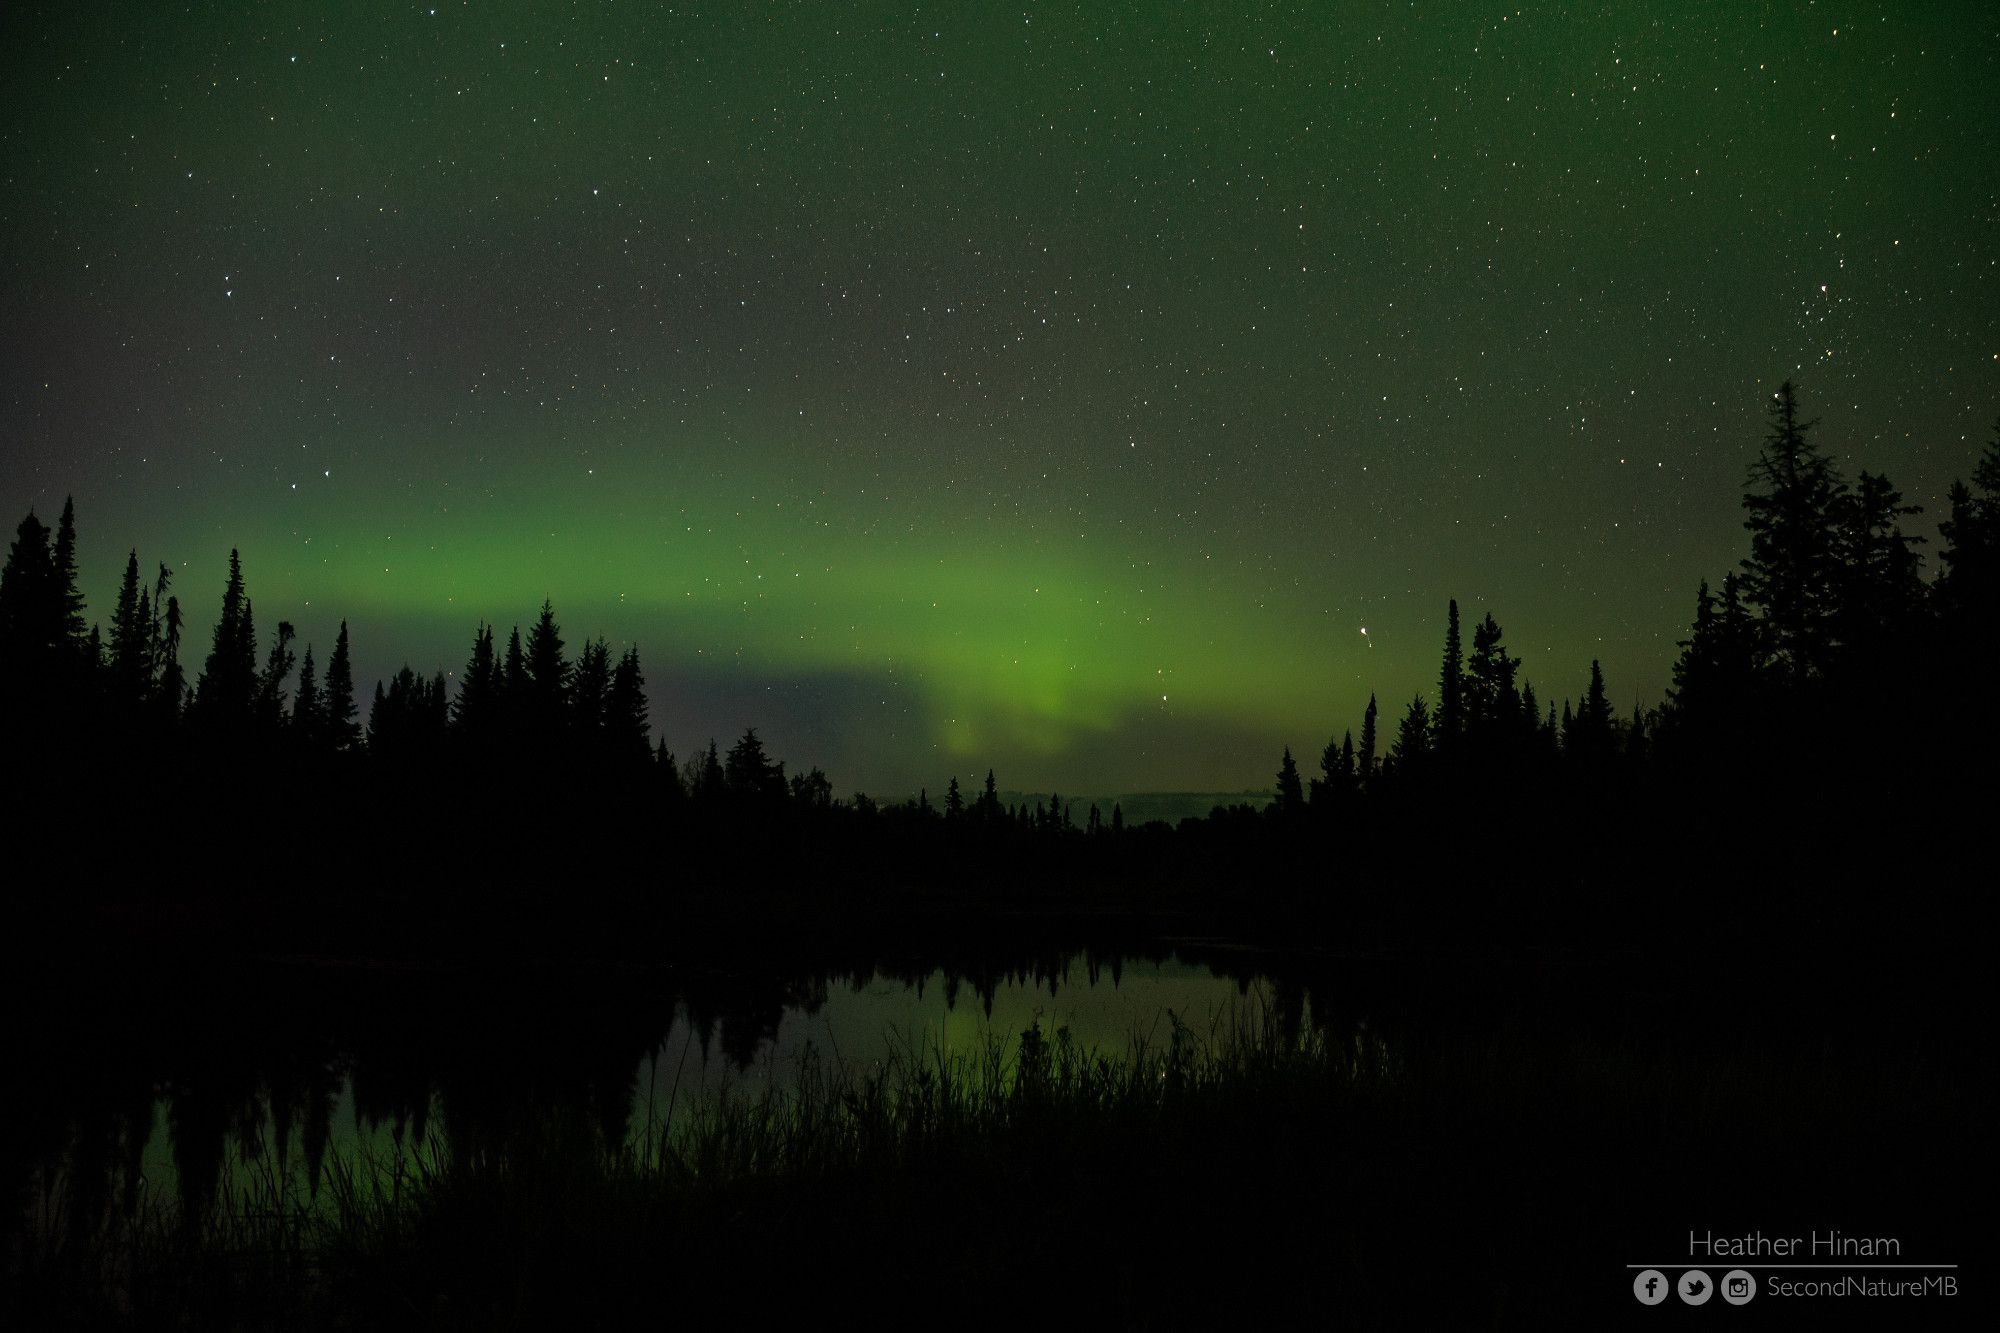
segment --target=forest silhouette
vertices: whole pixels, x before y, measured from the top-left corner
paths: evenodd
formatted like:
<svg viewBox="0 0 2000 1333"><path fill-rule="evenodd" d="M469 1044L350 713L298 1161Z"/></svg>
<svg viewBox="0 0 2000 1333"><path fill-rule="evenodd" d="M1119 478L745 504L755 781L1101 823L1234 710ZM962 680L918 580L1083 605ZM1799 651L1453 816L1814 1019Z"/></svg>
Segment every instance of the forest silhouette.
<svg viewBox="0 0 2000 1333"><path fill-rule="evenodd" d="M1914 856L1917 825L1971 795L1948 777L1966 755L1991 752L1986 690L2000 582L2000 426L1968 483L1954 483L1932 570L1901 495L1887 477L1864 470L1850 483L1817 444L1788 381L1771 396L1768 428L1742 497L1749 548L1739 568L1700 586L1666 700L1620 715L1596 661L1567 681L1529 681L1494 614L1447 606L1438 684L1385 716L1375 699L1304 765L1286 748L1267 805L1219 807L1206 819L1128 827L1123 812L1050 797L1003 805L994 782L893 801L837 792L822 770L789 771L752 728L679 757L651 732L640 652L567 642L550 603L523 630L479 624L456 686L406 667L362 697L345 622L332 646L301 644L287 621L262 634L237 551L203 652L170 569L129 556L108 624L93 621L77 582L78 518L68 503L52 533L33 511L21 520L0 578L0 699L21 827L41 830L21 851L60 864L65 836L98 848L94 872L63 905L184 906L242 921L370 902L454 934L512 928L602 933L618 912L721 909L772 896L801 910L924 891L934 898L1190 903L1368 928L1406 928L1425 913L1406 890L1423 882L1449 889L1464 927L1614 934L1629 913L1603 876L1658 888L1727 882L1768 926L1805 906L1813 919L1863 873L1894 873ZM1458 867L1426 864L1441 837L1464 849ZM1678 867L1647 854L1682 837ZM503 848L512 872L484 864Z"/></svg>
<svg viewBox="0 0 2000 1333"><path fill-rule="evenodd" d="M406 668L362 694L345 625L329 649L259 630L237 553L202 652L170 573L129 558L107 630L77 589L77 515L23 518L0 580L0 668L16 931L9 1004L24 1087L0 1172L20 1207L6 1244L23 1324L103 1316L286 1326L331 1310L360 1321L546 1325L580 1299L650 1309L662 1255L724 1288L766 1283L780 1250L800 1305L875 1292L882 1253L913 1255L907 1293L928 1300L1031 1270L1113 1272L1084 1308L1110 1319L1186 1311L1187 1292L1149 1279L1181 1218L1211 1219L1221 1272L1278 1276L1203 1288L1232 1302L1291 1299L1339 1261L1344 1306L1395 1323L1402 1291L1433 1278L1443 1220L1478 1242L1440 1307L1480 1319L1507 1308L1507 1274L1581 1254L1614 1278L1661 1222L1788 1204L1803 1223L1892 1216L1925 1244L1957 1243L1978 1200L1957 1187L1978 1126L1971 1091L1984 1008L1972 915L1986 898L1994 720L1986 699L2000 597L2000 427L1950 501L1934 553L1887 477L1839 475L1784 384L1742 497L1749 546L1739 568L1699 587L1665 701L1621 715L1595 661L1566 681L1529 681L1494 612L1445 606L1438 682L1386 715L1375 698L1311 756L1279 755L1270 797L1168 825L1052 795L1003 802L996 782L878 801L771 756L754 728L676 757L652 731L639 652L567 643L551 604L522 630L479 624L456 684ZM1101 1060L1035 1023L996 1056L990 1084L939 1082L939 1063L847 1072L792 1099L727 1106L670 1152L636 1081L678 1014L740 1070L836 987L940 979L947 1004L1013 982L1076 987L1169 956L1270 996L1267 1025L1197 1060L1180 1016L1162 1047ZM339 1154L336 1107L345 1099L356 1126L388 1126L397 1156L386 1184ZM178 1192L170 1209L147 1196L145 1157L163 1133ZM938 1219L966 1216L998 1247L986 1254Z"/></svg>

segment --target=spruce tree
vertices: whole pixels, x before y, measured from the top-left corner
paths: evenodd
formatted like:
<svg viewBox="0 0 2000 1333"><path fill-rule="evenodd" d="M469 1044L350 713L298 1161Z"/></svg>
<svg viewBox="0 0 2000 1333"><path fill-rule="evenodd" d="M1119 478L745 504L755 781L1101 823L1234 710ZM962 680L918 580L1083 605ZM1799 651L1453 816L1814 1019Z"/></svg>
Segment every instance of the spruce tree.
<svg viewBox="0 0 2000 1333"><path fill-rule="evenodd" d="M517 704L525 701L528 690L528 673L520 630L517 624L512 628L501 677L503 694L511 701Z"/></svg>
<svg viewBox="0 0 2000 1333"><path fill-rule="evenodd" d="M423 705L421 715L426 753L434 755L440 753L449 727L449 699L445 673L441 670L435 670L422 697Z"/></svg>
<svg viewBox="0 0 2000 1333"><path fill-rule="evenodd" d="M295 638L295 628L287 621L280 621L274 641L259 679L256 709L258 725L268 735L274 735L282 728L287 698L283 686L297 660L290 646Z"/></svg>
<svg viewBox="0 0 2000 1333"><path fill-rule="evenodd" d="M1464 728L1463 692L1465 671L1457 603L1453 598L1448 602L1448 620L1440 676L1440 698L1434 731L1436 749L1443 754L1456 754Z"/></svg>
<svg viewBox="0 0 2000 1333"><path fill-rule="evenodd" d="M1414 696L1399 725L1397 736L1390 753L1396 775L1400 778L1406 778L1416 771L1420 771L1434 750L1434 735L1430 711L1423 695Z"/></svg>
<svg viewBox="0 0 2000 1333"><path fill-rule="evenodd" d="M1374 778L1377 762L1377 729L1378 709L1376 697L1372 692L1364 714L1357 778L1364 783Z"/></svg>
<svg viewBox="0 0 2000 1333"><path fill-rule="evenodd" d="M653 760L655 774L663 795L669 804L676 803L687 795L675 757L668 749L663 738L657 742Z"/></svg>
<svg viewBox="0 0 2000 1333"><path fill-rule="evenodd" d="M1926 539L1903 534L1899 519L1921 513L1921 506L1907 505L1885 475L1859 472L1854 489L1845 496L1837 512L1842 572L1837 631L1843 650L1867 659L1879 658L1891 642L1910 629L1923 608L1922 556L1914 549Z"/></svg>
<svg viewBox="0 0 2000 1333"><path fill-rule="evenodd" d="M1330 804L1346 789L1341 781L1341 742L1337 739L1330 739L1328 745L1323 749L1319 762L1320 776L1309 781L1308 788L1308 803L1315 807ZM1348 747L1351 758L1351 733L1349 733Z"/></svg>
<svg viewBox="0 0 2000 1333"><path fill-rule="evenodd" d="M122 706L136 707L143 703L152 685L150 664L152 629L149 619L146 593L141 584L136 549L129 554L113 614L110 641L110 674L113 698Z"/></svg>
<svg viewBox="0 0 2000 1333"><path fill-rule="evenodd" d="M754 728L748 728L729 753L724 765L724 781L729 794L741 800L760 800L775 794L784 795L782 789L774 793L773 784L776 769L767 756L763 745Z"/></svg>
<svg viewBox="0 0 2000 1333"><path fill-rule="evenodd" d="M1994 607L2000 604L2000 422L1995 423L1992 439L1986 445L1974 471L1971 485L1956 479L1949 490L1950 516L1937 526L1945 544L1941 552L1938 590L1945 614L1954 624L1965 628L1976 618L1985 618L1988 636Z"/></svg>
<svg viewBox="0 0 2000 1333"><path fill-rule="evenodd" d="M607 707L611 683L611 667L607 642L601 636L593 641L587 641L571 671L568 695L569 712L575 733L587 748L595 750L603 738L607 720Z"/></svg>
<svg viewBox="0 0 2000 1333"><path fill-rule="evenodd" d="M1521 704L1515 682L1520 663L1509 656L1503 645L1503 633L1490 611L1474 629L1472 649L1467 662L1464 715L1466 733L1488 746L1507 736L1518 734L1517 719Z"/></svg>
<svg viewBox="0 0 2000 1333"><path fill-rule="evenodd" d="M1575 721L1577 732L1590 754L1601 756L1610 752L1613 736L1612 716L1599 661L1594 659L1591 664L1590 679Z"/></svg>
<svg viewBox="0 0 2000 1333"><path fill-rule="evenodd" d="M158 572L153 600L154 611L159 617L153 657L157 673L154 694L160 718L169 726L179 722L185 709L188 692L179 656L184 623L177 597L168 592L171 582L171 571L162 563Z"/></svg>
<svg viewBox="0 0 2000 1333"><path fill-rule="evenodd" d="M323 729L323 704L318 683L318 674L312 646L307 644L300 667L298 687L290 718L290 728L298 743L309 752L317 749Z"/></svg>
<svg viewBox="0 0 2000 1333"><path fill-rule="evenodd" d="M648 753L649 713L638 649L633 646L626 649L613 672L607 697L605 730L608 752L616 763L628 765L643 761Z"/></svg>
<svg viewBox="0 0 2000 1333"><path fill-rule="evenodd" d="M558 706L568 683L569 668L563 656L564 646L550 601L545 599L536 624L531 628L526 643L526 669L530 689L543 704L552 707Z"/></svg>
<svg viewBox="0 0 2000 1333"><path fill-rule="evenodd" d="M64 643L80 650L87 633L84 598L78 586L77 541L73 498L66 498L51 551L56 596L59 603L61 620L60 635Z"/></svg>
<svg viewBox="0 0 2000 1333"><path fill-rule="evenodd" d="M500 724L499 714L501 683L495 653L492 627L482 621L477 627L471 652L460 678L458 694L452 705L452 724L464 740L482 746L495 742Z"/></svg>
<svg viewBox="0 0 2000 1333"><path fill-rule="evenodd" d="M323 745L332 752L343 752L355 748L360 742L360 729L356 721L348 626L344 618L340 624L333 653L327 670L323 719Z"/></svg>
<svg viewBox="0 0 2000 1333"><path fill-rule="evenodd" d="M957 777L953 775L948 782L945 803L945 816L948 822L957 823L964 813L964 802Z"/></svg>
<svg viewBox="0 0 2000 1333"><path fill-rule="evenodd" d="M232 548L221 613L213 634L210 652L196 684L193 709L205 732L216 738L240 737L247 729L258 693L258 673L255 655L254 613L246 593L239 552Z"/></svg>
<svg viewBox="0 0 2000 1333"><path fill-rule="evenodd" d="M1304 810L1305 800L1299 772L1290 750L1287 745L1283 750L1280 768L1277 773L1274 807L1280 818L1293 818Z"/></svg>
<svg viewBox="0 0 2000 1333"><path fill-rule="evenodd" d="M1718 661L1720 629L1715 600L1705 579L1699 583L1695 612L1689 636L1678 644L1682 651L1673 668L1668 698L1676 714L1697 719L1710 704L1719 668Z"/></svg>
<svg viewBox="0 0 2000 1333"><path fill-rule="evenodd" d="M1744 600L1759 610L1763 655L1783 674L1796 682L1824 672L1831 648L1841 572L1836 520L1847 489L1834 466L1807 437L1816 422L1800 422L1794 387L1789 380L1776 392L1770 409L1771 427L1743 498L1752 553L1742 561Z"/></svg>
<svg viewBox="0 0 2000 1333"><path fill-rule="evenodd" d="M525 688L518 700L518 718L527 744L539 754L539 763L548 763L548 753L563 733L571 670L563 655L564 644L550 602L545 599L537 623L530 629L525 646Z"/></svg>
<svg viewBox="0 0 2000 1333"><path fill-rule="evenodd" d="M718 799L727 793L727 781L725 771L720 761L716 742L712 738L706 753L697 764L695 781L691 785L696 794L708 799Z"/></svg>
<svg viewBox="0 0 2000 1333"><path fill-rule="evenodd" d="M0 577L0 704L24 719L44 718L55 702L49 696L55 684L62 634L63 614L47 527L30 511L21 521Z"/></svg>

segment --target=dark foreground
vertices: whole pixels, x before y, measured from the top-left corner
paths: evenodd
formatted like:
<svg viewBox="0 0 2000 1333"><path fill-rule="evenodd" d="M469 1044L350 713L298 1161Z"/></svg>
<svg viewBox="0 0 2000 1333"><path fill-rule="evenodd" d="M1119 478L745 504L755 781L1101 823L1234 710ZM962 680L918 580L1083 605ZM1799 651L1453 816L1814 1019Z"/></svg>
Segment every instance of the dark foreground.
<svg viewBox="0 0 2000 1333"><path fill-rule="evenodd" d="M55 1230L15 1229L10 1241L9 1326L541 1327L725 1313L734 1320L890 1318L989 1325L1034 1320L1144 1327L1290 1313L1357 1326L1606 1324L1708 1312L1645 1311L1632 1300L1628 1264L1686 1262L1687 1233L1896 1235L1908 1259L1973 1264L1990 1167L1977 992L1949 940L1925 961L1856 937L1793 952L1487 950L1259 953L1181 946L1220 970L1262 968L1312 1005L1215 1038L1172 1023L1147 1047L1091 1053L1038 1026L978 1061L905 1060L876 1071L827 1066L792 1098L731 1105L671 1135L630 1140L570 1065L611 1067L646 1035L617 1028L641 975L603 966L319 965L201 966L191 952L166 973L129 956L76 1001L77 959L16 970L17 1053L31 1074L8 1174L26 1214L34 1153L106 1137L67 1097L142 1042L129 1016L145 1011L154 1041L220 1027L181 1084L276 1085L243 1051L311 1051L272 1011L378 1026L377 1049L469 1052L468 1068L513 1063L488 1115L428 1140L419 1120L399 1179L333 1158L315 1212L240 1189L181 1208L121 1208L114 1191ZM1117 958L1106 921L990 921L943 966L969 979L1033 971L1070 950ZM732 945L720 932L695 952L724 961L683 999L733 1013L796 990L813 943ZM1733 1319L1931 1323L1983 1308L1973 1267L1958 1299L1763 1301ZM928 970L939 958L909 941L869 966ZM199 1127L192 1111L171 1128L189 1150ZM833 972L861 965L858 953L822 961Z"/></svg>

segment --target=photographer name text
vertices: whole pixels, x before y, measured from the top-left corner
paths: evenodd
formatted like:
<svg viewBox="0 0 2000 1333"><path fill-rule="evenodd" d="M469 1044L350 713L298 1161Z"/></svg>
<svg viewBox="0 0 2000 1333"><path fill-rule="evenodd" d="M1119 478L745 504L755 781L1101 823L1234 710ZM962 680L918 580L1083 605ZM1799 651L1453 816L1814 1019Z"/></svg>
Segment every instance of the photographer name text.
<svg viewBox="0 0 2000 1333"><path fill-rule="evenodd" d="M1825 1259L1879 1257L1899 1257L1902 1253L1900 1240L1895 1237L1850 1236L1837 1231L1811 1232L1804 1236L1766 1236L1760 1231L1739 1235L1718 1235L1712 1231L1699 1234L1691 1230L1689 1234L1689 1255L1709 1258L1732 1257L1775 1257Z"/></svg>

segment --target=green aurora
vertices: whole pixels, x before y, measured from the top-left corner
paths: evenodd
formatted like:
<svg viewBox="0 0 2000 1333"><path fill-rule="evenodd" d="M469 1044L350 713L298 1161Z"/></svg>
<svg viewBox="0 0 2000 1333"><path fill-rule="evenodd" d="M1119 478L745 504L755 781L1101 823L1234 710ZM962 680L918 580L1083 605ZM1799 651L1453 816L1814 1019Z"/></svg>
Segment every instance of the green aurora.
<svg viewBox="0 0 2000 1333"><path fill-rule="evenodd" d="M1542 11L1483 5L924 7L890 5L573 6L441 4L7 10L0 496L49 515L76 495L93 615L105 616L127 548L174 565L201 644L237 546L263 628L287 618L322 651L347 617L362 679L462 664L478 622L523 623L550 597L568 636L641 646L659 732L679 754L756 723L780 756L883 795L998 773L1005 787L1107 791L1260 786L1287 743L1308 763L1378 692L1389 715L1434 680L1446 598L1498 617L1545 700L1576 695L1598 657L1620 706L1658 701L1700 577L1718 578L1742 552L1738 495L1774 381L1795 376L1842 466L1886 470L1933 521L2000 404L1996 32L1967 6L1670 4Z"/></svg>

